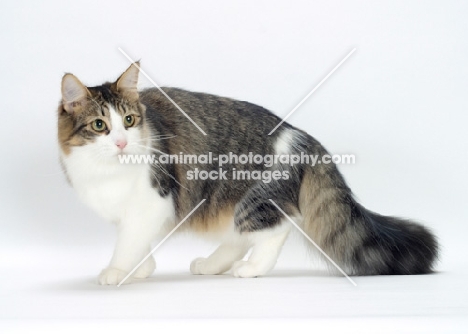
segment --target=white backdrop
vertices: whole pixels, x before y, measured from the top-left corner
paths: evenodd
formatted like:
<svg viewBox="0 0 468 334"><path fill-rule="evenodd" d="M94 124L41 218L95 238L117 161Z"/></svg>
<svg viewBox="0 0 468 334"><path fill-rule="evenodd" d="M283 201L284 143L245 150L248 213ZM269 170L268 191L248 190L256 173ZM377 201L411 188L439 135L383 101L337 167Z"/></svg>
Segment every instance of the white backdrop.
<svg viewBox="0 0 468 334"><path fill-rule="evenodd" d="M82 274L94 276L107 261L112 249L113 229L78 202L60 171L56 138L56 109L60 95L60 79L65 72L72 72L90 87L115 78L130 64L116 48L121 47L135 59L141 59L142 68L159 84L212 93L249 101L263 106L284 117L353 47L358 49L288 121L305 130L320 141L333 153L356 154L357 164L340 167L355 194L365 206L380 213L409 217L419 220L436 232L442 244L442 255L438 270L446 273L466 267L468 216L466 206L468 182L466 175L467 154L468 25L466 19L468 4L462 1L439 2L313 1L153 1L71 1L3 1L0 5L1 140L0 189L0 243L3 271L20 270L37 254L36 263L64 261L60 255L70 249L95 250L97 255L85 258L95 270ZM205 253L211 246L184 237L168 241L158 257L160 267L187 271L190 258ZM290 241L279 264L306 267L302 249ZM142 77L141 88L152 85ZM70 258L66 261L78 263L84 259ZM7 274L0 279L8 281Z"/></svg>

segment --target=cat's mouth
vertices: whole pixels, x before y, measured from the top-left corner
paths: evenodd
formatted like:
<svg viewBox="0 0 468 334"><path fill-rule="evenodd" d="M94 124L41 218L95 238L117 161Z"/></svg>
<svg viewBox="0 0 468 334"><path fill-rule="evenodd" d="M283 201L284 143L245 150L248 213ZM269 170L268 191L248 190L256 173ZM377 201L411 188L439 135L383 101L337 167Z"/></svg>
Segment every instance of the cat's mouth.
<svg viewBox="0 0 468 334"><path fill-rule="evenodd" d="M128 156L132 154L126 150L120 150L118 151L112 156L116 157L123 156Z"/></svg>

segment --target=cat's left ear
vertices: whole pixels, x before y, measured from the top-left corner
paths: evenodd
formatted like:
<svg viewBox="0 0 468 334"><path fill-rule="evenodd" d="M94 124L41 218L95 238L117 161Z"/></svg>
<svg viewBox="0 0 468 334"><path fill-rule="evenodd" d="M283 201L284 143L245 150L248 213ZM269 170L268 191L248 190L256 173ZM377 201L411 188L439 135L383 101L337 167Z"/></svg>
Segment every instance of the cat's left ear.
<svg viewBox="0 0 468 334"><path fill-rule="evenodd" d="M64 109L69 113L74 113L80 111L85 103L87 98L90 94L87 88L80 82L78 78L72 74L68 73L63 76L62 81L61 89L62 93L62 101Z"/></svg>
<svg viewBox="0 0 468 334"><path fill-rule="evenodd" d="M117 91L123 94L123 96L129 99L129 100L136 101L139 97L137 88L140 62L135 62L118 78L115 84Z"/></svg>

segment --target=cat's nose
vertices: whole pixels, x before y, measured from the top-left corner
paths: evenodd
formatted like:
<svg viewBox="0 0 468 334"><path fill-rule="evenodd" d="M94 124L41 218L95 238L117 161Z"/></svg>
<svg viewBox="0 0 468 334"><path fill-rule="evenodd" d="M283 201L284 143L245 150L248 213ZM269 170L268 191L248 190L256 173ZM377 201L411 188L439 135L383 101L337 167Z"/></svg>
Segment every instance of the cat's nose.
<svg viewBox="0 0 468 334"><path fill-rule="evenodd" d="M117 147L121 148L119 149L124 149L127 145L127 141L125 140L117 140L115 143Z"/></svg>

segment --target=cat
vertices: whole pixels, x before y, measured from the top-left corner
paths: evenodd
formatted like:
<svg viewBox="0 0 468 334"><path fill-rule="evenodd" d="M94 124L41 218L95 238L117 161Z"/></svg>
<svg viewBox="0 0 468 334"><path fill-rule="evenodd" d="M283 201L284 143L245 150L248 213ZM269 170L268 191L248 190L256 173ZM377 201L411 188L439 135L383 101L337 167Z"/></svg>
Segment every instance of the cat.
<svg viewBox="0 0 468 334"><path fill-rule="evenodd" d="M222 166L226 172L221 179L195 178L193 171L221 172L217 161L191 161L187 163L122 163L121 157L146 155L161 159L169 155L243 155L278 156L308 154L322 158L329 153L318 141L303 131L285 122L276 131L268 134L282 120L267 109L247 102L174 88L161 88L173 101L156 88L137 91L140 63L133 63L116 81L95 87L86 87L75 75L67 73L63 76L61 88L62 96L58 110L58 137L61 164L69 182L76 191L80 199L105 219L116 224L118 231L116 246L109 264L99 275L98 282L104 285L118 285L150 251L152 242L161 239L205 199L179 229L219 240L220 246L208 258L196 258L189 267L193 274L220 274L230 271L235 277L255 277L265 275L274 267L283 245L293 227L290 218L332 259L349 275L423 274L432 272L438 256L438 241L426 227L408 220L385 216L369 211L356 201L335 164L290 164L277 161L270 165L230 161ZM129 283L132 278L147 278L155 269L155 261L150 255L125 283ZM244 177L234 178L236 171L269 174L270 180ZM182 113L173 102L187 114ZM250 249L250 256L244 260Z"/></svg>

